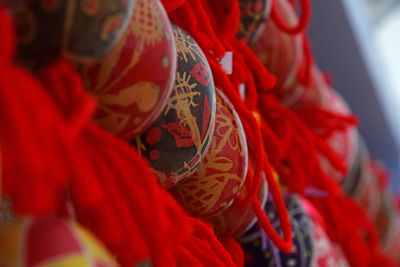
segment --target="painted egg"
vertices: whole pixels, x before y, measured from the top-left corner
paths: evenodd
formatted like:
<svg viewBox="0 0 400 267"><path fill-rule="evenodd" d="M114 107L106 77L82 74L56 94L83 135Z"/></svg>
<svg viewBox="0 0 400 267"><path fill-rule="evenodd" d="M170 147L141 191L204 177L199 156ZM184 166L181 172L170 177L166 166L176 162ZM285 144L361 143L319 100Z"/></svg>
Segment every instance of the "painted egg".
<svg viewBox="0 0 400 267"><path fill-rule="evenodd" d="M0 240L6 241L0 243L0 266L6 267L21 266L79 266L84 267L95 266L114 267L119 266L112 257L93 235L74 222L60 219L55 217L45 216L47 217L28 217L21 219L16 219L0 226Z"/></svg>
<svg viewBox="0 0 400 267"><path fill-rule="evenodd" d="M285 90L287 88L293 83L297 73L302 53L302 48L301 37L298 35L290 35L280 30L272 19L267 19L261 26L260 35L251 43L250 47L255 54L268 71L276 76L276 82L275 91ZM281 18L285 18L288 25L292 25L297 24L297 15L287 0L277 0L275 4Z"/></svg>
<svg viewBox="0 0 400 267"><path fill-rule="evenodd" d="M193 216L203 218L207 218L215 215L231 205L238 194L245 180L247 171L247 147L244 130L239 117L227 97L219 90L217 90L216 101L215 129L211 141L210 148L194 174L189 178L173 187L170 191L178 202Z"/></svg>
<svg viewBox="0 0 400 267"><path fill-rule="evenodd" d="M319 107L327 111L341 115L350 115L351 113L350 108L342 97L326 83L324 76L317 66L314 65L311 70L311 82L309 86L305 86L296 79L295 83L286 92L282 92L280 98L284 105L285 105L295 112L301 112L303 108L314 106ZM355 127L350 127L343 131L337 131L327 138L327 143L330 147L343 161L348 169L350 170L355 167L358 148L358 135ZM325 172L332 178L339 183L344 182L346 176L335 169L325 158L321 156L320 159L321 164ZM318 129L316 129L316 134L318 134Z"/></svg>
<svg viewBox="0 0 400 267"><path fill-rule="evenodd" d="M45 63L56 58L62 54L68 57L80 60L97 58L105 54L115 43L119 38L125 29L130 19L135 2L135 0L121 0L109 1L91 0L71 1L51 0L53 1L37 0L4 0L12 12L15 22L18 41L18 60L29 67L36 68Z"/></svg>
<svg viewBox="0 0 400 267"><path fill-rule="evenodd" d="M251 42L256 37L260 30L260 25L266 20L269 15L271 8L272 0L239 0L240 10L240 22L239 29L237 35L237 39L243 40L247 42Z"/></svg>
<svg viewBox="0 0 400 267"><path fill-rule="evenodd" d="M216 95L211 70L204 54L192 37L187 32L173 25L173 31L177 49L177 68L175 78L175 83L166 105L159 118L140 136L130 142L137 147L138 152L149 160L162 185L169 187L191 176L198 167L209 147L215 123Z"/></svg>
<svg viewBox="0 0 400 267"><path fill-rule="evenodd" d="M245 254L245 265L250 267L251 266L310 266L314 250L312 239L311 220L301 204L300 198L295 195L289 195L285 197L285 204L288 210L289 218L292 230L293 247L291 252L287 253L278 250L268 238L259 224L255 225L239 239ZM264 209L273 227L282 235L277 212L272 201L267 201Z"/></svg>
<svg viewBox="0 0 400 267"><path fill-rule="evenodd" d="M129 141L146 130L159 116L165 106L173 86L176 68L176 49L171 26L166 13L158 0L136 0L134 12L129 26L116 45L103 57L97 61L88 62L78 67L81 71L86 89L95 95L100 105L95 117L96 122L106 129L123 139Z"/></svg>
<svg viewBox="0 0 400 267"><path fill-rule="evenodd" d="M227 208L220 213L208 219L208 220L212 225L215 233L220 239L231 238L229 237L235 238L240 236L248 230L255 224L257 220L255 212L254 212L251 204L246 206L243 202L239 201L239 198L244 199L248 194L247 186L243 186L237 199L233 202L231 206ZM262 179L262 183L260 187L258 192L257 197L262 206L265 205L268 193L268 185L265 181L265 179Z"/></svg>
<svg viewBox="0 0 400 267"><path fill-rule="evenodd" d="M322 217L319 213L315 208L307 199L301 198L302 205L311 218L311 223L312 235L314 250L311 266L328 267L348 267L349 265L343 251L340 246L332 242L327 235L325 229L325 223Z"/></svg>

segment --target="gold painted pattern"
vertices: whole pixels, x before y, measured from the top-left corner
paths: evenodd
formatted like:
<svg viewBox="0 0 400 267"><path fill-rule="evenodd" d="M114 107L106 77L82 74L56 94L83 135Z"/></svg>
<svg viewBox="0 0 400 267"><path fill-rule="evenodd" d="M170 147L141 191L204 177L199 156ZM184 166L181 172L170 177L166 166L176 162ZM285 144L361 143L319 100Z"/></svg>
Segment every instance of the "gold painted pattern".
<svg viewBox="0 0 400 267"><path fill-rule="evenodd" d="M88 71L92 66L88 65L84 66L84 82L87 88L92 88L91 91L95 94L99 101L99 108L108 115L102 119L96 121L102 125L106 125L108 129L115 133L119 133L125 128L133 115L116 111L106 106L110 105L124 107L136 103L138 108L142 112L146 112L154 108L159 99L160 89L157 85L149 81L142 81L121 90L116 95L108 92L127 76L138 63L143 53L145 46L149 45L154 46L162 42L165 36L162 15L158 9L162 7L154 1L144 0L137 0L131 22L120 40L111 51L103 57L94 86L91 83ZM135 37L136 42L128 65L110 82L110 78L114 69L120 61L121 55L127 43L127 38L133 34ZM135 126L132 132L125 134L129 135L142 130L150 120L154 120L155 115L150 115L145 119L135 118Z"/></svg>
<svg viewBox="0 0 400 267"><path fill-rule="evenodd" d="M218 203L221 199L224 190L228 184L233 181L237 181L238 186L232 188L232 195L238 194L239 186L243 183L244 177L240 177L238 173L231 172L235 162L229 157L220 155L221 151L226 150L228 146L232 152L236 153L238 152L241 158L243 155L243 145L240 140L238 129L235 123L237 119L234 115L229 106L222 100L220 96L217 96L217 108L215 120L215 131L208 152L196 171L189 179L182 184L176 187L177 192L182 200L185 207L190 211L196 214L208 214L213 208L219 210L231 205L234 199L233 197L227 202ZM210 174L210 169L216 170ZM242 163L245 165L245 159Z"/></svg>

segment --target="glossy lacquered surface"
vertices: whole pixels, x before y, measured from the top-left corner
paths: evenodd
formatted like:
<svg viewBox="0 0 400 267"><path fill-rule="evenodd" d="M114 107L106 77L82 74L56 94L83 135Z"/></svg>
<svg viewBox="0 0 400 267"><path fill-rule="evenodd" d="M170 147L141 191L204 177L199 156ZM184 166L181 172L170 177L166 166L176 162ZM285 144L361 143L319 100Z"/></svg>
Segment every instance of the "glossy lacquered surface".
<svg viewBox="0 0 400 267"><path fill-rule="evenodd" d="M137 147L138 152L147 158L157 175L161 184L168 187L176 184L192 175L199 165L210 145L215 123L216 98L214 84L210 68L205 56L193 38L186 32L174 25L173 29L177 50L177 66L174 86L164 109L158 119L141 135L130 142Z"/></svg>
<svg viewBox="0 0 400 267"><path fill-rule="evenodd" d="M137 0L131 20L125 32L115 46L103 57L97 60L77 65L84 80L85 88L97 98L99 106L94 119L101 126L125 140L129 141L145 131L160 115L166 104L174 83L176 67L176 49L171 25L167 15L161 4L158 0Z"/></svg>
<svg viewBox="0 0 400 267"><path fill-rule="evenodd" d="M192 215L197 217L206 218L210 217L229 207L239 193L246 177L248 160L247 153L247 147L244 130L239 117L228 99L221 91L217 90L216 106L215 127L214 133L212 137L210 148L194 174L189 178L173 187L170 191L180 204Z"/></svg>

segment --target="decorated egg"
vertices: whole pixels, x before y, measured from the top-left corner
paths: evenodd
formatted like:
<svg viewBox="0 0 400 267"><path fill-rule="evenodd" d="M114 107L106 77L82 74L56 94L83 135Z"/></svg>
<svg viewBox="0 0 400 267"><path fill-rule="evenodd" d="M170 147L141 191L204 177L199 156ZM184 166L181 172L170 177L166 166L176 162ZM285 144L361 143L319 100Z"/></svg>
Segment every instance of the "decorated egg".
<svg viewBox="0 0 400 267"><path fill-rule="evenodd" d="M256 222L257 218L255 213L250 202L248 205L239 200L246 198L248 194L248 189L244 186L243 186L238 197L235 200L230 207L227 208L220 213L208 219L207 220L211 223L216 234L220 239L231 238L235 238L240 236L253 226ZM268 185L263 178L258 192L257 197L262 206L265 205L268 193Z"/></svg>
<svg viewBox="0 0 400 267"><path fill-rule="evenodd" d="M56 58L62 54L66 56L80 60L91 59L104 55L114 44L119 38L124 31L130 19L135 2L135 0L127 0L105 1L95 0L67 1L55 0L51 1L33 0L29 1L23 0L5 0L6 6L10 7L15 21L18 43L18 60L28 66L35 68Z"/></svg>
<svg viewBox="0 0 400 267"><path fill-rule="evenodd" d="M350 108L342 97L333 89L327 83L320 69L314 64L311 69L311 83L307 86L303 85L297 78L291 87L286 91L280 94L281 100L287 107L300 114L305 109L309 107L318 107L329 112L340 115L350 115L351 113ZM344 130L340 130L336 131L325 140L330 147L343 161L348 169L354 172L356 167L356 162L358 147L358 135L355 127L350 127ZM346 175L336 170L324 157L320 156L320 162L325 172L332 178L339 183L344 182ZM318 127L314 131L318 136L320 133Z"/></svg>
<svg viewBox="0 0 400 267"><path fill-rule="evenodd" d="M276 82L275 91L281 91L286 89L293 83L297 73L302 53L302 41L300 35L290 35L279 29L279 28L271 18L261 24L260 34L258 36L249 46L267 70L276 76ZM297 24L297 16L294 10L287 0L276 0L274 4L280 17L285 19L287 25L293 25Z"/></svg>
<svg viewBox="0 0 400 267"><path fill-rule="evenodd" d="M176 50L171 25L161 3L157 0L137 0L131 21L123 35L110 52L98 60L84 63L79 68L84 79L85 88L96 96L99 106L95 118L96 122L122 139L129 141L146 130L159 116L165 106L173 86L176 68Z"/></svg>
<svg viewBox="0 0 400 267"><path fill-rule="evenodd" d="M349 265L343 251L340 246L332 242L329 238L326 233L325 227L325 223L321 215L309 201L305 198L301 198L301 203L304 208L309 215L311 219L312 238L313 242L314 250L311 266L326 267L348 267Z"/></svg>
<svg viewBox="0 0 400 267"><path fill-rule="evenodd" d="M93 266L116 267L118 265L112 257L93 235L73 221L65 220L50 216L44 217L30 217L20 218L0 225L0 259L0 266L4 267L25 266L75 266L86 267Z"/></svg>
<svg viewBox="0 0 400 267"><path fill-rule="evenodd" d="M192 37L187 32L174 25L173 29L177 50L177 66L174 86L165 107L160 116L144 133L130 142L137 147L138 152L148 159L159 179L160 184L169 187L191 176L198 167L209 147L215 123L216 95L211 70L204 54Z"/></svg>
<svg viewBox="0 0 400 267"><path fill-rule="evenodd" d="M245 254L245 266L310 266L314 251L312 239L311 220L301 204L300 198L295 195L289 195L284 198L287 209L292 230L293 247L291 252L287 253L278 250L265 234L261 226L257 223L239 239ZM267 201L264 209L272 225L278 233L282 234L276 209L272 201Z"/></svg>
<svg viewBox="0 0 400 267"><path fill-rule="evenodd" d="M238 194L245 180L247 169L247 147L244 130L239 117L227 97L219 90L217 90L216 101L215 129L211 141L210 148L194 174L189 178L173 187L170 191L178 202L193 216L204 218L213 216L231 205Z"/></svg>
<svg viewBox="0 0 400 267"><path fill-rule="evenodd" d="M239 0L240 10L240 22L239 29L237 35L237 39L243 40L247 42L251 42L256 37L259 32L261 23L266 20L269 15L271 9L271 5L272 1L270 0Z"/></svg>

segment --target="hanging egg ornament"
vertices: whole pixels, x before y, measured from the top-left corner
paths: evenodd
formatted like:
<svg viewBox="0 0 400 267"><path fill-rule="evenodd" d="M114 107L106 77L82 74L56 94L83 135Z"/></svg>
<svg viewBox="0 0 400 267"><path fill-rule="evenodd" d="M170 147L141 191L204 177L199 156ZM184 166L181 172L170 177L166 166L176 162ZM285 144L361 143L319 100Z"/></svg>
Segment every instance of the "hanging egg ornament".
<svg viewBox="0 0 400 267"><path fill-rule="evenodd" d="M177 66L175 78L175 83L166 105L159 118L142 134L131 141L132 145L136 146L139 153L148 159L159 179L160 184L166 187L170 187L191 176L198 167L209 147L215 123L216 98L214 84L210 67L204 54L195 41L188 33L176 26L172 26L177 50Z"/></svg>
<svg viewBox="0 0 400 267"><path fill-rule="evenodd" d="M16 219L0 225L0 259L0 266L5 267L24 266L71 266L90 267L94 266L113 267L119 266L112 257L93 235L73 221L65 220L50 216L44 217L27 217Z"/></svg>
<svg viewBox="0 0 400 267"><path fill-rule="evenodd" d="M342 116L346 116L351 115L351 110L343 98L327 83L323 74L319 68L314 64L311 69L310 85L304 85L297 79L291 87L291 95L281 96L282 102L288 107L294 111L300 113L310 107L318 107L328 112ZM356 128L350 125L347 129L335 131L326 139L329 146L343 161L348 169L354 171L358 147L358 137ZM326 173L339 184L345 182L346 175L336 170L328 161L328 160L321 156L320 161L323 168ZM318 134L318 129L314 131Z"/></svg>
<svg viewBox="0 0 400 267"><path fill-rule="evenodd" d="M236 238L240 236L250 229L257 221L256 215L252 207L251 203L246 204L240 200L245 198L249 195L249 190L244 186L242 186L239 196L235 199L231 206L225 209L218 214L212 217L207 219L211 224L213 228L216 235L221 239L232 238ZM257 197L261 205L264 206L266 202L268 193L268 185L264 178L262 178L262 182L258 192Z"/></svg>
<svg viewBox="0 0 400 267"><path fill-rule="evenodd" d="M250 45L250 47L254 53L267 70L276 76L276 85L274 90L277 92L285 90L293 83L298 71L299 66L302 53L302 41L300 35L291 35L284 32L278 27L272 19L268 19L263 22L260 27L260 33ZM281 18L285 18L286 24L291 25L297 24L298 18L293 8L287 0L275 0L274 5L276 5L277 11Z"/></svg>
<svg viewBox="0 0 400 267"><path fill-rule="evenodd" d="M240 12L240 20L239 29L237 34L237 38L246 42L252 42L256 37L260 31L260 27L262 23L267 19L271 10L272 0L239 0Z"/></svg>
<svg viewBox="0 0 400 267"><path fill-rule="evenodd" d="M57 58L61 55L78 60L84 60L97 58L105 54L116 42L124 31L129 22L135 4L135 0L122 0L108 1L92 0L70 1L52 0L54 1L33 0L29 1L23 0L2 0L12 13L15 23L18 45L18 50L17 55L18 61L31 68L37 68L46 63Z"/></svg>
<svg viewBox="0 0 400 267"><path fill-rule="evenodd" d="M245 254L245 264L247 267L254 266L310 266L314 251L312 239L311 222L308 215L302 206L300 199L297 195L289 195L284 198L287 209L292 230L293 247L291 252L287 253L278 250L268 238L260 225L257 223L239 239ZM281 234L282 234L276 209L272 201L267 201L264 210L270 221L272 226Z"/></svg>
<svg viewBox="0 0 400 267"><path fill-rule="evenodd" d="M98 101L99 107L95 117L97 123L124 140L129 141L143 132L158 118L165 106L173 86L176 68L176 51L172 28L167 15L161 3L157 0L136 0L135 8L130 23L125 32L113 49L99 60L85 63L78 67L84 79L85 89L94 94Z"/></svg>
<svg viewBox="0 0 400 267"><path fill-rule="evenodd" d="M248 166L247 147L244 130L239 117L233 107L229 100L220 90L216 90L216 104L215 127L214 133L211 140L210 148L196 171L191 177L171 188L170 192L181 205L187 210L190 215L202 218L207 218L215 215L231 205L238 194L245 180Z"/></svg>

